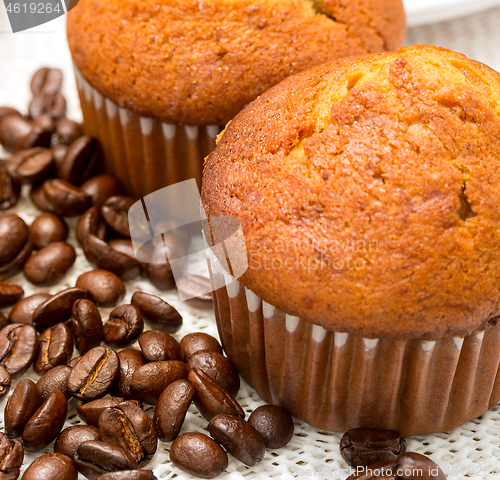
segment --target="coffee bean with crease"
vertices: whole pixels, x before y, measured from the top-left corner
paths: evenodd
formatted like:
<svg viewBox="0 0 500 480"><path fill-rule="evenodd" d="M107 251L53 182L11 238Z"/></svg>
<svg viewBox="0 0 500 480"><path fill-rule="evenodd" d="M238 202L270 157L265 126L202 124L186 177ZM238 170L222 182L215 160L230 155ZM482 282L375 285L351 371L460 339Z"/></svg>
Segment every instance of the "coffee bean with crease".
<svg viewBox="0 0 500 480"><path fill-rule="evenodd" d="M289 412L280 406L274 405L262 405L252 412L248 419L248 421L257 431L263 439L266 447L275 449L285 447L293 436L294 430L294 424L293 419Z"/></svg>
<svg viewBox="0 0 500 480"><path fill-rule="evenodd" d="M232 361L218 352L206 351L201 351L192 355L186 363L187 363L188 368L196 368L203 371L232 395L235 396L239 390L240 384L240 380L237 368Z"/></svg>
<svg viewBox="0 0 500 480"><path fill-rule="evenodd" d="M197 408L204 418L210 421L211 418L218 414L226 414L239 416L244 419L245 413L237 401L232 396L210 377L202 371L196 368L192 368L189 372L188 377L196 391L194 402Z"/></svg>
<svg viewBox="0 0 500 480"><path fill-rule="evenodd" d="M0 214L0 263L6 263L11 261L18 255L29 240L30 230L25 221L15 214Z"/></svg>
<svg viewBox="0 0 500 480"><path fill-rule="evenodd" d="M139 467L143 467L147 465L153 457L157 448L157 434L152 420L143 409L136 405L131 403L125 403L120 406L106 409L101 414L98 421L98 426L101 440L107 442L119 445L129 450L134 457Z"/></svg>
<svg viewBox="0 0 500 480"><path fill-rule="evenodd" d="M130 233L128 221L128 211L136 201L133 198L121 195L117 195L108 198L101 207L101 212L104 219L108 226L117 233L125 237L130 237Z"/></svg>
<svg viewBox="0 0 500 480"><path fill-rule="evenodd" d="M68 236L68 227L64 220L58 216L50 212L46 212L38 216L33 222L30 227L32 241L35 249L41 249L54 242L64 242Z"/></svg>
<svg viewBox="0 0 500 480"><path fill-rule="evenodd" d="M139 337L139 344L142 352L147 361L179 360L184 362L184 355L181 347L178 341L174 337L167 333L159 330L149 330L142 333Z"/></svg>
<svg viewBox="0 0 500 480"><path fill-rule="evenodd" d="M83 135L75 139L67 149L65 157L58 165L57 172L59 177L74 185L80 185L88 178L97 162L99 161L102 154L102 150L98 140L87 135ZM87 208L90 207L91 201ZM86 195L88 194L81 190Z"/></svg>
<svg viewBox="0 0 500 480"><path fill-rule="evenodd" d="M117 307L111 311L108 321L104 325L103 329L104 337L104 341L108 344L117 347L123 347L135 342L144 329L144 323L141 311L132 305L126 304Z"/></svg>
<svg viewBox="0 0 500 480"><path fill-rule="evenodd" d="M203 332L193 332L186 335L180 340L180 344L183 350L187 362L191 356L200 351L212 351L217 353L222 354L222 348L218 340L214 337L210 335Z"/></svg>
<svg viewBox="0 0 500 480"><path fill-rule="evenodd" d="M29 420L24 429L21 437L25 450L29 452L35 452L44 448L48 445L56 438L63 426L66 418L68 408L66 398L62 392L56 390L46 399Z"/></svg>
<svg viewBox="0 0 500 480"><path fill-rule="evenodd" d="M13 153L23 150L35 147L49 147L50 144L51 132L45 130L39 126L35 125L30 121L16 114L6 115L0 120L0 143L8 152Z"/></svg>
<svg viewBox="0 0 500 480"><path fill-rule="evenodd" d="M73 459L77 470L90 480L95 480L101 475L108 472L138 469L138 465L133 456L128 450L117 445L106 442L98 441L87 441L80 445Z"/></svg>
<svg viewBox="0 0 500 480"><path fill-rule="evenodd" d="M91 177L81 185L81 189L92 197L93 204L100 207L108 198L119 195L123 192L123 187L117 178L112 175L106 174L102 174Z"/></svg>
<svg viewBox="0 0 500 480"><path fill-rule="evenodd" d="M367 466L384 461L395 460L397 456L406 451L406 441L399 432L392 430L385 430L363 429L351 429L344 434L340 442L340 452L342 457L348 465L355 468Z"/></svg>
<svg viewBox="0 0 500 480"><path fill-rule="evenodd" d="M36 383L36 387L39 393L44 400L50 396L55 390L61 391L68 400L70 396L68 389L68 381L72 368L67 365L59 365L45 372Z"/></svg>
<svg viewBox="0 0 500 480"><path fill-rule="evenodd" d="M21 185L13 181L13 180L8 172L5 161L0 160L0 210L4 210L12 207L16 204L20 197Z"/></svg>
<svg viewBox="0 0 500 480"><path fill-rule="evenodd" d="M186 378L188 374L188 370L184 362L173 360L168 361L150 362L145 365L140 367L133 372L130 388L133 396L149 404L154 405L162 392L169 384L182 378Z"/></svg>
<svg viewBox="0 0 500 480"><path fill-rule="evenodd" d="M12 179L19 184L33 184L45 180L54 162L52 151L48 149L39 147L19 151L8 160L6 166Z"/></svg>
<svg viewBox="0 0 500 480"><path fill-rule="evenodd" d="M127 400L121 397L106 396L77 406L77 412L81 419L88 424L97 427L98 425L99 418L103 411L110 408L116 408L130 404L140 408L144 405L138 400Z"/></svg>
<svg viewBox="0 0 500 480"><path fill-rule="evenodd" d="M44 95L52 95L61 91L63 79L63 74L61 69L44 67L36 71L31 79L30 88L33 95L43 94Z"/></svg>
<svg viewBox="0 0 500 480"><path fill-rule="evenodd" d="M65 117L67 108L66 99L61 93L56 93L48 95L41 93L33 97L28 106L28 113L33 120L42 115L48 115L55 120L58 120Z"/></svg>
<svg viewBox="0 0 500 480"><path fill-rule="evenodd" d="M100 475L97 480L157 480L157 478L151 470L125 470L127 471L110 472Z"/></svg>
<svg viewBox="0 0 500 480"><path fill-rule="evenodd" d="M58 120L55 126L55 131L51 139L51 146L53 147L60 144L68 146L70 145L79 138L84 135L82 125L79 123L74 121L67 118L63 118Z"/></svg>
<svg viewBox="0 0 500 480"><path fill-rule="evenodd" d="M8 371L2 366L0 366L0 400L7 395L10 389L11 385L11 377Z"/></svg>
<svg viewBox="0 0 500 480"><path fill-rule="evenodd" d="M89 235L94 235L102 241L106 241L106 226L100 212L100 208L93 206L84 212L80 217L76 225L75 232L78 241L81 246Z"/></svg>
<svg viewBox="0 0 500 480"><path fill-rule="evenodd" d="M76 286L90 290L94 296L95 301L99 306L106 307L115 306L125 295L125 286L120 278L110 271L101 269L96 269L84 273L79 276L76 282Z"/></svg>
<svg viewBox="0 0 500 480"><path fill-rule="evenodd" d="M38 338L38 343L37 352L34 364L34 369L40 376L56 366L65 365L72 355L73 349L73 337L70 328L64 323L61 323L49 328L40 334Z"/></svg>
<svg viewBox="0 0 500 480"><path fill-rule="evenodd" d="M54 445L54 452L62 454L72 458L81 444L86 441L100 440L99 431L97 427L89 425L76 425L64 429L59 435Z"/></svg>
<svg viewBox="0 0 500 480"><path fill-rule="evenodd" d="M0 307L4 307L13 305L16 303L24 296L24 292L23 288L7 280L0 278Z"/></svg>
<svg viewBox="0 0 500 480"><path fill-rule="evenodd" d="M196 307L205 309L212 308L212 297L210 280L208 278L197 275L189 274L179 280L176 284L177 289L180 295L181 299L186 299L185 301Z"/></svg>
<svg viewBox="0 0 500 480"><path fill-rule="evenodd" d="M16 377L25 373L33 363L35 357L37 345L37 335L35 330L31 325L11 324L3 328L0 332L0 365L4 366L12 377Z"/></svg>
<svg viewBox="0 0 500 480"><path fill-rule="evenodd" d="M156 330L161 330L170 333L175 333L181 328L183 320L179 312L173 307L159 297L145 292L135 292L132 297L131 304L137 307L142 313L147 324Z"/></svg>
<svg viewBox="0 0 500 480"><path fill-rule="evenodd" d="M23 463L24 455L24 450L22 444L17 440L10 440L7 435L3 433L0 433L0 478L3 480L16 480L20 473L20 469Z"/></svg>
<svg viewBox="0 0 500 480"><path fill-rule="evenodd" d="M95 347L86 353L72 370L68 382L68 389L71 395L80 400L87 401L94 400L102 397L108 393L118 377L119 369L119 359L117 353L113 350L106 347Z"/></svg>
<svg viewBox="0 0 500 480"><path fill-rule="evenodd" d="M58 453L47 453L35 459L26 470L22 478L24 480L77 480L78 474L71 458Z"/></svg>
<svg viewBox="0 0 500 480"><path fill-rule="evenodd" d="M118 379L113 389L113 394L119 397L129 398L133 398L130 388L133 374L139 367L146 364L146 360L140 351L131 348L127 348L118 352L118 356L120 360L120 370Z"/></svg>
<svg viewBox="0 0 500 480"><path fill-rule="evenodd" d="M76 260L76 252L72 246L64 242L54 242L42 248L30 257L26 262L24 266L24 273L27 279L32 283L39 286L50 286L56 284L65 276Z"/></svg>
<svg viewBox="0 0 500 480"><path fill-rule="evenodd" d="M13 307L10 312L8 319L9 323L19 323L28 325L32 325L33 314L37 307L48 299L52 297L52 295L48 293L37 293L19 300Z"/></svg>
<svg viewBox="0 0 500 480"><path fill-rule="evenodd" d="M91 349L100 345L104 338L103 325L100 313L98 308L92 301L85 299L81 299L74 302L72 310L71 323L75 338L76 347L80 354L85 354Z"/></svg>
<svg viewBox="0 0 500 480"><path fill-rule="evenodd" d="M72 216L81 214L91 206L92 201L89 195L88 195L79 188L63 179L56 178L47 180L43 184L43 193L46 201L51 211L59 215L66 216Z"/></svg>
<svg viewBox="0 0 500 480"><path fill-rule="evenodd" d="M73 303L81 299L93 300L93 295L87 289L73 287L61 291L47 299L47 300L38 306L33 314L33 325L40 331L52 326L60 322L66 321L70 316L72 311Z"/></svg>
<svg viewBox="0 0 500 480"><path fill-rule="evenodd" d="M153 420L159 439L165 442L173 441L178 435L181 429L187 411L195 395L195 391L194 387L190 381L186 379L181 379L172 383L165 388L158 399L154 412Z"/></svg>
<svg viewBox="0 0 500 480"><path fill-rule="evenodd" d="M190 432L182 435L175 439L172 444L170 450L170 459L174 466L196 477L209 479L217 477L227 469L228 465L228 458L226 454L219 444L211 438L201 433L194 432Z"/></svg>
<svg viewBox="0 0 500 480"><path fill-rule="evenodd" d="M41 405L43 401L33 381L29 379L23 379L18 382L12 394L8 399L5 407L4 416L5 433L11 438L16 438L21 436L24 429L29 420Z"/></svg>

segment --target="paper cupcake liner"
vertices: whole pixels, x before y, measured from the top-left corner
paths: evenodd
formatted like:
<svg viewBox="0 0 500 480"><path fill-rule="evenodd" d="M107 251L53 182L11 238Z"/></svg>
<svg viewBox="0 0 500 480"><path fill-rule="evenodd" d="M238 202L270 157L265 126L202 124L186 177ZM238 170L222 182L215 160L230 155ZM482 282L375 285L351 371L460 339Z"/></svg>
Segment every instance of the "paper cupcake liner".
<svg viewBox="0 0 500 480"><path fill-rule="evenodd" d="M327 330L297 317L288 315L261 299L237 280L224 272L214 257L209 255L209 270L214 285L220 286L223 281L225 286L214 291L214 306L218 329L223 346L228 356L236 365L241 375L266 402L283 406L294 416L320 429L343 432L353 428L378 428L399 430L404 436L448 431L481 415L500 401L500 380L498 371L500 360L500 325L494 323L484 330L475 332L465 337L451 337L433 341L425 341L417 339L365 338L361 336Z"/></svg>
<svg viewBox="0 0 500 480"><path fill-rule="evenodd" d="M103 96L85 80L79 71L75 68L76 79L83 115L84 130L87 134L100 140L104 154L103 170L118 177L126 189L128 194L137 198L142 197L159 189L194 177L201 188L201 178L204 158L215 148L215 138L222 128L216 125L202 126L183 126L164 123L155 118L140 117L129 109L118 106L108 98Z"/></svg>

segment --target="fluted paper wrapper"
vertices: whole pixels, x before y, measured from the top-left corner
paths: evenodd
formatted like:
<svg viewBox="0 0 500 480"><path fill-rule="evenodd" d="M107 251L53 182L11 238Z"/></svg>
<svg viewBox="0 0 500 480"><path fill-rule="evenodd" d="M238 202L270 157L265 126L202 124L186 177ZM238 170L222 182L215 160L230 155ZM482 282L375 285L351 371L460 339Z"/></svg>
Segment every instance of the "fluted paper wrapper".
<svg viewBox="0 0 500 480"><path fill-rule="evenodd" d="M220 286L222 281L226 285L214 291L214 306L218 329L223 346L228 356L236 365L242 376L266 402L279 405L289 410L292 415L320 429L343 432L353 428L378 428L399 430L404 436L448 431L477 417L500 402L500 378L498 372L500 357L500 326L496 324L465 337L451 337L433 341L425 341L417 339L365 338L361 336L326 330L320 326L286 314L261 299L235 279L223 271L214 256L209 256L209 270L214 285Z"/></svg>
<svg viewBox="0 0 500 480"><path fill-rule="evenodd" d="M117 176L126 188L128 194L138 198L169 185L193 178L197 180L198 186L201 187L201 178L204 158L215 148L215 138L222 128L216 125L202 126L183 126L164 123L155 118L140 117L131 110L119 107L108 98L102 95L84 79L80 72L75 68L76 79L83 115L85 133L100 140L104 155L103 171Z"/></svg>

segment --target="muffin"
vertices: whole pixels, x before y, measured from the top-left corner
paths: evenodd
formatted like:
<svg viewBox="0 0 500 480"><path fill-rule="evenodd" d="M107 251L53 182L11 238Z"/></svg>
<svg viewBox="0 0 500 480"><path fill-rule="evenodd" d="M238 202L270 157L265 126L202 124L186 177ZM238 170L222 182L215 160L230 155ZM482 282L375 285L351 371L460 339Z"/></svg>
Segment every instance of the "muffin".
<svg viewBox="0 0 500 480"><path fill-rule="evenodd" d="M81 0L67 16L68 41L75 67L86 133L98 138L103 143L106 171L118 176L130 194L138 197L182 180L196 178L200 183L203 159L215 146L215 137L226 123L247 104L266 90L290 75L335 58L396 49L402 44L405 32L405 18L402 0L354 0L349 2L300 0L215 0L208 2L193 0L162 0L158 2L138 0Z"/></svg>
<svg viewBox="0 0 500 480"><path fill-rule="evenodd" d="M293 415L320 429L343 431L358 427L395 429L407 435L447 431L477 417L500 401L500 328L497 323L500 313L500 75L492 69L461 54L432 46L413 46L396 51L325 64L288 78L246 107L227 127L215 151L206 160L201 197L207 217L229 217L240 222L247 250L248 270L237 280L221 267L225 260L210 252L216 317L223 346L244 377L266 401L286 407Z"/></svg>

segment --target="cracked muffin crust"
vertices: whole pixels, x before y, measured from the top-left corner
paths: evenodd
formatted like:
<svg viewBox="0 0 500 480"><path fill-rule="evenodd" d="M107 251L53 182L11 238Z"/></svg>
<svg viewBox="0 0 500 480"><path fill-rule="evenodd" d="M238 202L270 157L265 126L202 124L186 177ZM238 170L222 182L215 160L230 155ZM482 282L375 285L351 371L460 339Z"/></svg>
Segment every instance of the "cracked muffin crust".
<svg viewBox="0 0 500 480"><path fill-rule="evenodd" d="M414 46L389 54L378 54L326 64L288 78L246 107L226 128L215 151L207 159L203 177L202 200L207 214L231 216L241 220L250 266L240 281L263 299L281 310L332 330L372 337L415 337L429 339L468 334L489 324L500 314L500 75L485 65L448 50L429 46Z"/></svg>
<svg viewBox="0 0 500 480"><path fill-rule="evenodd" d="M119 106L129 108L139 115L158 118L164 122L185 125L225 124L242 108L260 94L288 76L323 62L342 57L395 49L403 43L405 32L405 16L402 0L163 0L159 2L151 0L82 0L67 15L68 40L74 62L86 80L100 92Z"/></svg>

